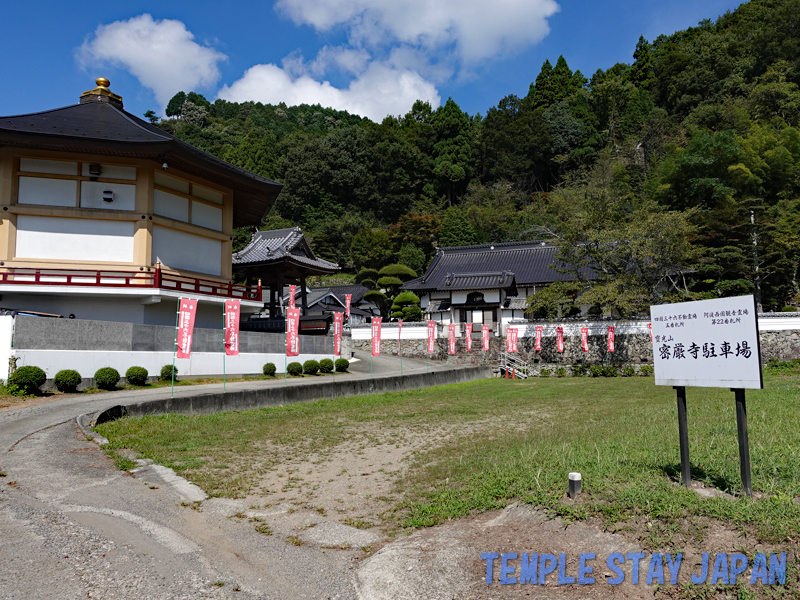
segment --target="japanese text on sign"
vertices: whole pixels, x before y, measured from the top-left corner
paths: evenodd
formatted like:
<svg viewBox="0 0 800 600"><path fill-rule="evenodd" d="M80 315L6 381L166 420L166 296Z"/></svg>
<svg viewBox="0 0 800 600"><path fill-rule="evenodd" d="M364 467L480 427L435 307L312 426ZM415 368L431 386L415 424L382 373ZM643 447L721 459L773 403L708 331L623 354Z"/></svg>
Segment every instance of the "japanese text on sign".
<svg viewBox="0 0 800 600"><path fill-rule="evenodd" d="M651 321L656 385L744 388L760 389L762 385L757 320L753 296L743 296L651 307Z"/></svg>

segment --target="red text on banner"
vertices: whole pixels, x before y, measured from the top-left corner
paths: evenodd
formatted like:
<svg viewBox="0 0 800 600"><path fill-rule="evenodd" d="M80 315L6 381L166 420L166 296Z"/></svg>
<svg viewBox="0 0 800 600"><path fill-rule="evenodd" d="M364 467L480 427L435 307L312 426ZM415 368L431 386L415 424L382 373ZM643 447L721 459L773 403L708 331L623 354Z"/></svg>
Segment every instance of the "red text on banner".
<svg viewBox="0 0 800 600"><path fill-rule="evenodd" d="M189 358L191 353L191 346L197 305L198 301L195 299L190 299L180 298L179 303L178 330L177 335L177 358Z"/></svg>
<svg viewBox="0 0 800 600"><path fill-rule="evenodd" d="M294 308L289 308L287 311L286 326L286 345L287 343L286 352L287 356L299 356L299 325L300 309Z"/></svg>
<svg viewBox="0 0 800 600"><path fill-rule="evenodd" d="M239 354L239 332L240 310L240 301L237 299L225 301L225 351L227 356L235 356Z"/></svg>
<svg viewBox="0 0 800 600"><path fill-rule="evenodd" d="M379 356L380 354L381 339L382 319L378 317L372 317L371 321L372 349L372 356Z"/></svg>

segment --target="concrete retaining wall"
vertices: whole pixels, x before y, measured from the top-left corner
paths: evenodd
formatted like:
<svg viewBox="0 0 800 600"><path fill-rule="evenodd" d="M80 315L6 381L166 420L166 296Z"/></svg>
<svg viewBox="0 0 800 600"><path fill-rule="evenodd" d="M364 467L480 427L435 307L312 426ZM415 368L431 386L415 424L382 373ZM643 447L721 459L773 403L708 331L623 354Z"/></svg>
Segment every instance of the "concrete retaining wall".
<svg viewBox="0 0 800 600"><path fill-rule="evenodd" d="M49 380L44 389L52 385L52 378L62 369L77 370L84 378L82 388L93 385L92 376L100 367L113 367L122 375L132 366L145 367L150 375L157 376L163 366L172 363L175 334L174 327L76 319L60 319L0 315L0 343L8 355L15 368L28 365L37 366L44 370ZM225 371L229 376L261 374L263 365L270 362L276 365L277 372L283 373L285 361L285 339L283 333L249 332L241 331L240 336L240 355L225 358ZM179 376L221 376L223 372L223 330L194 328L191 359L176 359ZM300 356L291 358L288 362L314 360L332 357L332 336L300 336ZM0 368L0 378L7 380L8 372Z"/></svg>
<svg viewBox="0 0 800 600"><path fill-rule="evenodd" d="M485 379L492 376L492 369L488 367L462 368L399 376L377 377L373 379L359 379L331 381L317 384L269 387L264 389L219 393L200 394L189 397L173 398L115 406L98 414L95 422L101 423L127 415L134 417L172 413L185 414L206 414L275 406L326 399L402 391Z"/></svg>

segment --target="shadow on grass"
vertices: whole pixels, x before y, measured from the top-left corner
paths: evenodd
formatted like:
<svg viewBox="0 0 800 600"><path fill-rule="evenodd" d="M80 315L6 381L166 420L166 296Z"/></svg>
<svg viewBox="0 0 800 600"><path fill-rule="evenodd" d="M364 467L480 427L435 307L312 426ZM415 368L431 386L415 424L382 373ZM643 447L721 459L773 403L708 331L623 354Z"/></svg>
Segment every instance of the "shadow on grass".
<svg viewBox="0 0 800 600"><path fill-rule="evenodd" d="M710 485L719 490L730 494L734 488L734 482L732 482L723 475L707 470L702 467L695 465L690 465L690 475L692 480L701 481L708 485ZM672 463L659 466L659 469L673 481L677 483L681 483L681 465L678 463Z"/></svg>

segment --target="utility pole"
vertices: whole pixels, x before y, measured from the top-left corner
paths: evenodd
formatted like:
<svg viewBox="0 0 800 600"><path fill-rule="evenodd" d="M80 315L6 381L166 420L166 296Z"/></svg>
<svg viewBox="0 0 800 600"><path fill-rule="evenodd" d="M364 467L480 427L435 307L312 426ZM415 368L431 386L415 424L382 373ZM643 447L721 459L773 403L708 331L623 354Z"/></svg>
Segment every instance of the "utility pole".
<svg viewBox="0 0 800 600"><path fill-rule="evenodd" d="M755 218L754 211L752 208L750 211L751 231L753 247L754 271L755 297L756 308L758 313L762 312L760 281L758 258L758 242L757 233L755 225Z"/></svg>

